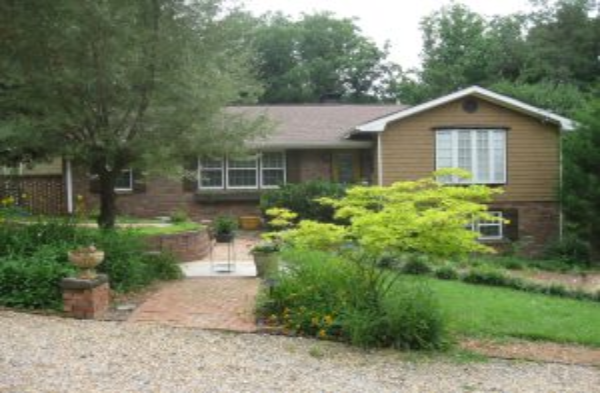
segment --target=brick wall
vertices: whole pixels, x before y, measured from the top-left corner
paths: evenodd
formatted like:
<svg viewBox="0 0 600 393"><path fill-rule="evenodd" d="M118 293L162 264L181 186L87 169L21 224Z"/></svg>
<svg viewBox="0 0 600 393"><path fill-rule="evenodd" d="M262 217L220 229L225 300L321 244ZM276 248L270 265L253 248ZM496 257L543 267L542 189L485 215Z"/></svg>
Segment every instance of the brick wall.
<svg viewBox="0 0 600 393"><path fill-rule="evenodd" d="M537 255L541 254L549 243L558 239L560 224L560 215L559 204L555 202L503 202L491 204L490 210L500 209L515 209L518 213L518 247L520 252L526 255Z"/></svg>
<svg viewBox="0 0 600 393"><path fill-rule="evenodd" d="M102 318L108 309L110 304L110 288L108 282L108 277L104 275L100 275L95 279L91 280L87 280L75 278L64 278L61 283L63 294L63 305L65 314L78 319L98 319Z"/></svg>
<svg viewBox="0 0 600 393"><path fill-rule="evenodd" d="M207 230L201 230L176 234L152 236L146 239L150 249L155 250L167 251L172 253L176 257L179 262L188 262L202 259L209 254L210 242Z"/></svg>
<svg viewBox="0 0 600 393"><path fill-rule="evenodd" d="M64 181L61 175L29 175L25 176L0 176L0 200L9 197L13 197L17 202L17 204L33 214L50 215L60 215L66 213L66 198Z"/></svg>
<svg viewBox="0 0 600 393"><path fill-rule="evenodd" d="M211 219L222 214L228 214L236 216L259 214L257 201L207 202L196 202L194 193L185 191L181 180L162 178L150 178L145 180L146 186L144 192L122 192L118 194L117 203L118 213L124 215L145 218L153 218L159 216L168 216L178 210L185 210L193 220L198 221L205 219ZM89 179L83 171L77 171L74 176L74 193L83 197L85 209L89 211L98 207L99 203L98 194L90 192Z"/></svg>

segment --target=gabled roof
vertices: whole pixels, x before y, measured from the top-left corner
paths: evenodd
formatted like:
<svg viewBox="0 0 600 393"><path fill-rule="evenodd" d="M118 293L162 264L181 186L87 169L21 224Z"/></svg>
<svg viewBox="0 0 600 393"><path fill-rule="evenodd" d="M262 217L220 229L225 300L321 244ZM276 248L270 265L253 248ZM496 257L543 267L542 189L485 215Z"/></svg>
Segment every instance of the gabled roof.
<svg viewBox="0 0 600 393"><path fill-rule="evenodd" d="M226 108L228 113L253 117L264 115L275 123L275 130L266 140L257 142L261 147L294 148L332 148L355 147L369 147L372 142L349 140L345 137L360 124L395 113L407 107L402 105L364 104L298 104L296 105L269 105L247 106L234 106Z"/></svg>
<svg viewBox="0 0 600 393"><path fill-rule="evenodd" d="M569 131L575 129L575 123L571 120L548 111L530 105L518 100L491 91L478 86L473 86L456 92L410 108L403 111L385 116L376 120L363 123L355 128L355 132L376 133L383 132L388 124L391 122L403 119L468 96L474 96L507 108L559 125L563 131Z"/></svg>

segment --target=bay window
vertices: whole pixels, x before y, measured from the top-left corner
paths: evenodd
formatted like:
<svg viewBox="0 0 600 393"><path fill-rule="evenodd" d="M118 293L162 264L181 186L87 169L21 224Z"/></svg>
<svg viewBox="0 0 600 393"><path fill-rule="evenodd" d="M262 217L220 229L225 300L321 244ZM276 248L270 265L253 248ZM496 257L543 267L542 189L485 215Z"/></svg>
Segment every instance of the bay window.
<svg viewBox="0 0 600 393"><path fill-rule="evenodd" d="M474 176L470 179L460 179L455 176L447 176L439 180L445 183L484 184L506 184L506 130L496 129L445 129L436 131L436 169L453 168L459 168L470 172Z"/></svg>

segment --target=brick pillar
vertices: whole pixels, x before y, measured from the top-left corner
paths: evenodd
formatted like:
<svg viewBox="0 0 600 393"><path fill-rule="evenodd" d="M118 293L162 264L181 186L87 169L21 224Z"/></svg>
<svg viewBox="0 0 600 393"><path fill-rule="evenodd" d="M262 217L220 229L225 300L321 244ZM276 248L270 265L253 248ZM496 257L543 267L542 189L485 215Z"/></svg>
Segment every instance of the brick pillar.
<svg viewBox="0 0 600 393"><path fill-rule="evenodd" d="M77 278L64 278L61 283L63 294L64 311L70 316L79 319L98 319L102 317L108 309L110 301L110 291L107 275L99 275L94 279L90 280Z"/></svg>

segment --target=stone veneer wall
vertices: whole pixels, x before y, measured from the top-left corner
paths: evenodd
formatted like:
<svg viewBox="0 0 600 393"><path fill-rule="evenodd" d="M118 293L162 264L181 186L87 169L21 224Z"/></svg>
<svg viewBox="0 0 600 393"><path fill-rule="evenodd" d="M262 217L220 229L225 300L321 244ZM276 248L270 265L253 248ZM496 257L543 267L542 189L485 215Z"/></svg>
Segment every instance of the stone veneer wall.
<svg viewBox="0 0 600 393"><path fill-rule="evenodd" d="M199 260L207 256L210 250L210 239L206 228L198 231L193 231L175 234L150 236L146 240L149 248L156 251L166 251L172 253L179 262L186 262Z"/></svg>

